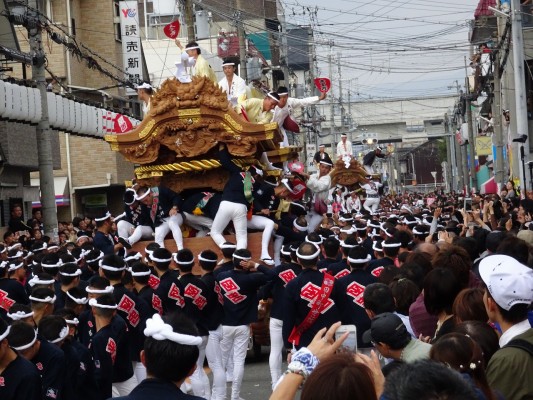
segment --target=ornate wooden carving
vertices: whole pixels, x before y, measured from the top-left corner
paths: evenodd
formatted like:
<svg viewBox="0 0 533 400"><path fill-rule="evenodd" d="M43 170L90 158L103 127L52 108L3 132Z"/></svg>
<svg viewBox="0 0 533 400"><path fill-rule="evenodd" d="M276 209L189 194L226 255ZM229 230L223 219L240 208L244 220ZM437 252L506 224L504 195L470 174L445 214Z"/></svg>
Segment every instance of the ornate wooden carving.
<svg viewBox="0 0 533 400"><path fill-rule="evenodd" d="M205 77L193 77L192 83L183 84L175 79L166 80L151 100L151 109L142 122L130 132L117 135L106 135L105 139L109 142L112 149L119 152L128 160L142 166L136 169L137 178L161 178L168 186L180 191L184 189L199 187L210 187L221 190L227 178L225 174L217 170L220 166L217 160L218 143L223 142L238 162L244 165L249 165L265 151L272 154L273 162L285 161L299 147L289 150L279 149L279 142L283 139L276 123L263 124L254 124L244 121L229 105L226 94L215 84Z"/></svg>

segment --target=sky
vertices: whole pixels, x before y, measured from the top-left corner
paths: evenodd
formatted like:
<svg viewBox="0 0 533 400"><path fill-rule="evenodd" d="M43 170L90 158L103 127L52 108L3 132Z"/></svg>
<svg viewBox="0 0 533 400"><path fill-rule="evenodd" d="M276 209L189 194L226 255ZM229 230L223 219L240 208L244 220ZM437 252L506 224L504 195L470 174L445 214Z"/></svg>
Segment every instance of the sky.
<svg viewBox="0 0 533 400"><path fill-rule="evenodd" d="M352 101L385 98L396 98L456 94L455 81L464 86L465 74L465 56L469 58L470 46L468 41L469 25L479 0L453 0L442 2L431 0L333 0L324 1L313 0L281 0L287 20L296 25L311 25L314 29L318 66L318 76L329 76L327 57L331 50L335 61L340 62L344 98L350 92ZM335 62L332 79L333 93L338 96L339 73Z"/></svg>

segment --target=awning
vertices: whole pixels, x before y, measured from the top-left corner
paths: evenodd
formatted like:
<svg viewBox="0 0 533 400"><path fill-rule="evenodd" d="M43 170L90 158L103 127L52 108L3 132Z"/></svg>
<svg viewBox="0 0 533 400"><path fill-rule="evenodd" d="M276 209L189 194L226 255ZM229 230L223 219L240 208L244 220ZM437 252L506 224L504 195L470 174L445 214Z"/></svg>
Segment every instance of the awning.
<svg viewBox="0 0 533 400"><path fill-rule="evenodd" d="M67 186L68 178L66 177L54 177L54 186L55 200L56 206L70 206L70 198L68 194ZM31 178L31 186L39 187L40 183L38 178ZM33 201L32 204L32 208L37 208L41 207L40 201Z"/></svg>

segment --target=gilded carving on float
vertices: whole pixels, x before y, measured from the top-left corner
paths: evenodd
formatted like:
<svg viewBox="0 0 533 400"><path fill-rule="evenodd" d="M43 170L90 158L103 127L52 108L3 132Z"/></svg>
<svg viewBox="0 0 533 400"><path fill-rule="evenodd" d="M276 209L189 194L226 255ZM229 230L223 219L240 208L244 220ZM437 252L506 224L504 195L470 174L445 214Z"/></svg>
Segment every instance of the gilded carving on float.
<svg viewBox="0 0 533 400"><path fill-rule="evenodd" d="M105 140L109 143L112 150L120 152L128 161L141 165L134 170L138 179L156 180L178 191L191 188L210 187L217 190L222 189L228 177L227 173L221 168L218 159L218 143L225 143L235 162L242 166L249 166L258 160L263 152L277 152L282 138L276 123L262 124L253 124L243 120L228 103L226 94L215 84L205 77L193 77L192 83L181 83L175 79L166 80L152 98L150 111L141 123L129 132L118 135L106 135ZM276 162L285 161L301 148L297 147L276 154Z"/></svg>

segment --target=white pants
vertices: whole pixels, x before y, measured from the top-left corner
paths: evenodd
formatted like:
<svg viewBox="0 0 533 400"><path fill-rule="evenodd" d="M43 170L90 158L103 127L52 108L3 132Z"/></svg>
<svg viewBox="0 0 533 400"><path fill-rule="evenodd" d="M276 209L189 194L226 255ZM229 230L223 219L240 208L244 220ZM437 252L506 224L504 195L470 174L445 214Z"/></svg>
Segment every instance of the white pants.
<svg viewBox="0 0 533 400"><path fill-rule="evenodd" d="M249 229L255 229L262 230L262 244L261 259L271 258L269 254L268 248L274 228L274 221L266 217L257 215L253 215L251 220L247 220L247 225Z"/></svg>
<svg viewBox="0 0 533 400"><path fill-rule="evenodd" d="M366 171L369 175L373 175L375 173L372 166L370 165L365 165L363 166Z"/></svg>
<svg viewBox="0 0 533 400"><path fill-rule="evenodd" d="M195 395L209 400L211 395L209 379L206 374L203 367L206 354L206 348L208 341L208 336L202 336L202 343L198 346L199 350L199 355L196 368L194 372L190 378L191 383L193 392Z"/></svg>
<svg viewBox="0 0 533 400"><path fill-rule="evenodd" d="M225 371L223 367L221 347L220 346L223 333L222 326L221 324L215 331L209 331L209 336L205 353L209 367L213 374L213 383L211 396L211 400L220 400L225 398L226 394L226 378Z"/></svg>
<svg viewBox="0 0 533 400"><path fill-rule="evenodd" d="M128 396L132 390L136 387L138 383L135 374L132 377L125 381L121 382L112 383L112 397Z"/></svg>
<svg viewBox="0 0 533 400"><path fill-rule="evenodd" d="M147 240L151 240L153 237L153 231L150 226L146 226L140 225L136 227L129 222L124 220L120 220L117 224L117 230L119 236L125 238L132 245L136 243L142 239Z"/></svg>
<svg viewBox="0 0 533 400"><path fill-rule="evenodd" d="M212 227L213 220L207 217L200 215L196 215L185 212L183 212L185 219L185 221L189 226L198 231L195 237L205 237Z"/></svg>
<svg viewBox="0 0 533 400"><path fill-rule="evenodd" d="M146 368L140 361L134 361L133 363L132 361L134 371L134 375L138 383L142 382L147 377Z"/></svg>
<svg viewBox="0 0 533 400"><path fill-rule="evenodd" d="M380 203L380 198L378 197L367 197L367 198L364 203L363 206L368 212L372 213L372 214L376 212L379 207Z"/></svg>
<svg viewBox="0 0 533 400"><path fill-rule="evenodd" d="M323 219L323 215L321 215L312 210L307 215L308 227L308 231L309 233L314 232L316 228L320 225Z"/></svg>
<svg viewBox="0 0 533 400"><path fill-rule="evenodd" d="M233 378L231 394L231 400L240 400L240 391L244 373L244 364L247 351L250 333L250 329L249 325L242 325L238 326L223 326L223 337L220 344L224 368L231 353L233 356L234 367L233 372Z"/></svg>
<svg viewBox="0 0 533 400"><path fill-rule="evenodd" d="M269 328L270 328L271 349L270 350L269 363L272 382L272 389L282 375L282 353L284 346L282 332L283 321L275 318L270 318Z"/></svg>
<svg viewBox="0 0 533 400"><path fill-rule="evenodd" d="M235 230L237 243L236 242L237 249L247 249L247 207L243 204L226 201L222 201L219 208L212 225L211 232L211 236L215 243L220 247L226 240L222 234L223 231L231 220L233 222Z"/></svg>
<svg viewBox="0 0 533 400"><path fill-rule="evenodd" d="M281 264L281 257L280 259L281 254L281 250L283 246L284 238L285 237L274 234L274 261L276 266Z"/></svg>
<svg viewBox="0 0 533 400"><path fill-rule="evenodd" d="M164 248L164 240L167 234L171 231L175 242L177 246L177 250L183 249L183 240L181 228L180 228L183 223L183 217L179 214L177 214L163 219L163 223L155 228L155 242Z"/></svg>

